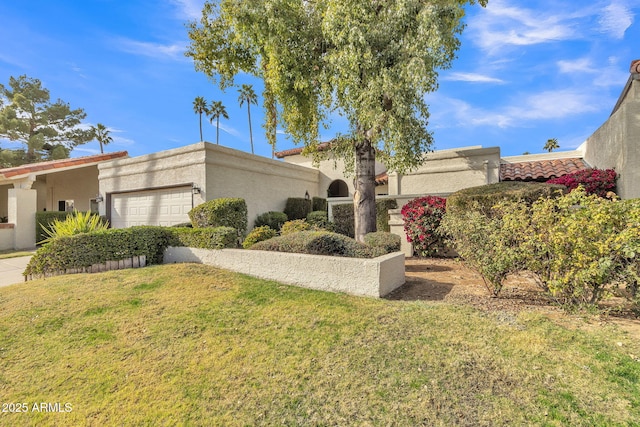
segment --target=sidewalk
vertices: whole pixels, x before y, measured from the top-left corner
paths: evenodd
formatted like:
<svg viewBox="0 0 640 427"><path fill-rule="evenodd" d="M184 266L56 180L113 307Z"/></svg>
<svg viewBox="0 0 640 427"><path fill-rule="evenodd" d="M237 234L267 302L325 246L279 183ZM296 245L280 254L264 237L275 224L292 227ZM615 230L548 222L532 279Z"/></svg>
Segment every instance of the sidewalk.
<svg viewBox="0 0 640 427"><path fill-rule="evenodd" d="M32 256L24 256L22 257L0 259L0 287L18 283L24 283L24 277L22 274Z"/></svg>

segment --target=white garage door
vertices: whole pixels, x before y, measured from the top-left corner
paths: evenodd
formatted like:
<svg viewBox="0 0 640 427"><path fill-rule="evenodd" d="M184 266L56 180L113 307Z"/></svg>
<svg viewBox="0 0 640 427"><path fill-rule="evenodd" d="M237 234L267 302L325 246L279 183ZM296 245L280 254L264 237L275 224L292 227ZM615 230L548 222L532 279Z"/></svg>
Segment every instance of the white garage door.
<svg viewBox="0 0 640 427"><path fill-rule="evenodd" d="M180 223L189 222L188 212L192 209L192 194L191 187L179 187L167 189L147 190L138 192L111 194L111 227L116 228L123 228L138 225L151 225L170 226Z"/></svg>

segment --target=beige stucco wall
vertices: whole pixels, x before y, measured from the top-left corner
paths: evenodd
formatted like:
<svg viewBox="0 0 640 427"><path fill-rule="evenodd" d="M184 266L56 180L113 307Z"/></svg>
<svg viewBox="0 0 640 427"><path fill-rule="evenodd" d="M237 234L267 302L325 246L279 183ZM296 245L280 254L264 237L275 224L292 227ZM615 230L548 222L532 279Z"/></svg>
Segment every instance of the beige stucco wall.
<svg viewBox="0 0 640 427"><path fill-rule="evenodd" d="M97 166L90 166L81 168L56 172L48 173L44 176L39 176L33 184L32 188L37 190L38 194L37 203L37 210L58 211L58 201L65 200L74 200L74 208L80 211L89 211L91 207L91 200L95 198L99 191L98 184L98 170Z"/></svg>
<svg viewBox="0 0 640 427"><path fill-rule="evenodd" d="M343 292L355 295L374 297L382 297L405 283L404 255L398 252L371 259L364 259L289 253L232 249L214 250L180 247L168 247L164 255L164 263L187 262L201 263L278 282L319 290L335 292Z"/></svg>
<svg viewBox="0 0 640 427"><path fill-rule="evenodd" d="M115 160L99 165L100 195L107 196L112 193L143 190L187 184L197 186L201 190L200 194L194 195L194 206L208 200L224 197L240 197L246 200L248 211L248 226L251 230L256 215L272 210L283 211L287 197L304 197L306 191L312 197L318 195L318 171L254 155L237 150L204 142L200 142L189 146L133 158ZM100 203L100 213L106 216L108 207L107 203Z"/></svg>
<svg viewBox="0 0 640 427"><path fill-rule="evenodd" d="M248 229L252 228L256 217L262 213L270 211L283 211L288 197L304 197L307 191L310 197L319 196L319 174L317 170L253 155L248 153L212 144L206 144L206 169L207 177L204 195L207 200L224 197L240 197L246 200L248 212Z"/></svg>
<svg viewBox="0 0 640 427"><path fill-rule="evenodd" d="M320 172L319 179L319 196L326 198L328 189L331 183L335 180L342 180L347 184L350 196L352 197L355 191L353 176L346 177L344 172L345 168L344 160L331 158L321 161L318 166L313 164L313 159L299 155L286 156L284 159L285 162L315 169ZM384 172L387 168L381 163L376 161L376 174ZM383 192L386 194L386 188L381 190L376 189L376 193Z"/></svg>
<svg viewBox="0 0 640 427"><path fill-rule="evenodd" d="M591 166L601 169L614 168L619 175L617 183L618 195L622 198L640 198L640 76L630 79L630 86L624 96L617 110L611 116L592 136L588 138L583 147L585 154L584 159Z"/></svg>
<svg viewBox="0 0 640 427"><path fill-rule="evenodd" d="M440 151L426 154L424 164L415 171L405 174L389 173L389 195L416 195L450 193L465 188L498 182L499 178L500 152L498 147L485 148L477 147L471 147Z"/></svg>

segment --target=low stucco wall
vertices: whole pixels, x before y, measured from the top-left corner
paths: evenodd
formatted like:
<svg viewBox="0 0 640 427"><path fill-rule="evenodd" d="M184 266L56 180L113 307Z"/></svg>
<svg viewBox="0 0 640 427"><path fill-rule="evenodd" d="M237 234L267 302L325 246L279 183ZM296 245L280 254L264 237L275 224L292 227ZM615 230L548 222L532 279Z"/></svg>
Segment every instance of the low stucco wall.
<svg viewBox="0 0 640 427"><path fill-rule="evenodd" d="M10 224L2 223L4 224L0 224L0 250L9 250L14 249L15 234L14 225Z"/></svg>
<svg viewBox="0 0 640 427"><path fill-rule="evenodd" d="M168 247L164 255L164 263L192 262L205 264L269 280L318 290L348 293L354 295L374 297L384 296L405 283L404 254L394 253L372 259L361 259L289 253L232 249L214 250L180 247Z"/></svg>

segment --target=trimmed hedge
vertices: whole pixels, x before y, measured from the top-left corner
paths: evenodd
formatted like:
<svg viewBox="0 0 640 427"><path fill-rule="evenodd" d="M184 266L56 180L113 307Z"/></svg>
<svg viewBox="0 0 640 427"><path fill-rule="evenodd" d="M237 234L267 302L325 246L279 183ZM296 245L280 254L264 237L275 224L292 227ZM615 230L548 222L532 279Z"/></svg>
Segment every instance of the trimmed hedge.
<svg viewBox="0 0 640 427"><path fill-rule="evenodd" d="M313 228L306 220L302 219L287 221L282 227L280 231L280 235L285 235L290 234L301 231L307 231Z"/></svg>
<svg viewBox="0 0 640 427"><path fill-rule="evenodd" d="M284 212L270 211L261 214L257 217L254 223L254 227L267 226L274 230L279 231L284 223L288 221L288 216Z"/></svg>
<svg viewBox="0 0 640 427"><path fill-rule="evenodd" d="M326 231L302 231L299 232L277 237L257 243L250 248L250 250L261 250L294 253L299 253L319 255L338 256L358 258L371 258L383 255L387 253L382 247L372 247L358 242L343 235Z"/></svg>
<svg viewBox="0 0 640 427"><path fill-rule="evenodd" d="M319 228L328 229L330 225L328 218L328 212L321 210L319 211L313 211L308 214L306 220L308 223Z"/></svg>
<svg viewBox="0 0 640 427"><path fill-rule="evenodd" d="M334 205L332 209L333 217L334 231L336 232L353 238L355 234L354 213L354 207L352 203L345 204ZM397 201L394 199L380 199L376 201L376 225L377 231L383 231L388 232L390 231L388 210L397 208Z"/></svg>
<svg viewBox="0 0 640 427"><path fill-rule="evenodd" d="M334 230L337 233L353 238L355 234L354 213L354 208L352 203L348 203L346 204L337 204L332 207L332 211Z"/></svg>
<svg viewBox="0 0 640 427"><path fill-rule="evenodd" d="M388 253L400 251L401 244L401 240L400 236L393 234L389 232L373 232L365 235L364 240L365 244L375 247L379 247L384 249L386 253Z"/></svg>
<svg viewBox="0 0 640 427"><path fill-rule="evenodd" d="M308 213L312 211L312 201L304 198L288 198L285 207L284 212L289 220L305 219Z"/></svg>
<svg viewBox="0 0 640 427"><path fill-rule="evenodd" d="M81 268L110 261L119 260L136 256L145 255L148 264L162 264L164 250L169 246L184 246L214 249L236 246L237 238L237 231L231 227L208 228L198 229L149 226L137 226L123 229L111 229L101 232L80 234L69 237L60 237L41 247L31 259L23 275L44 275L75 268Z"/></svg>
<svg viewBox="0 0 640 427"><path fill-rule="evenodd" d="M247 217L247 208L245 200L241 198L222 198L211 200L203 203L193 208L188 214L194 228L215 227L220 227L222 226L235 228L242 237L246 234L248 220Z"/></svg>
<svg viewBox="0 0 640 427"><path fill-rule="evenodd" d="M328 206L327 199L319 197L313 197L312 200L312 211L323 211L327 212L328 210Z"/></svg>
<svg viewBox="0 0 640 427"><path fill-rule="evenodd" d="M249 233L243 242L242 246L246 249L250 248L252 246L258 242L270 239L276 236L277 234L276 230L272 229L268 225L264 225L255 228Z"/></svg>
<svg viewBox="0 0 640 427"><path fill-rule="evenodd" d="M560 185L532 182L525 182L505 181L497 183L474 187L467 188L454 193L447 198L447 211L454 213L463 213L473 209L478 209L484 215L491 215L493 206L504 201L524 201L528 206L541 198L557 197L567 192L565 187Z"/></svg>
<svg viewBox="0 0 640 427"><path fill-rule="evenodd" d="M377 232L390 232L389 220L390 216L389 215L388 210L392 209L396 209L398 206L396 199L380 199L376 201L376 216Z"/></svg>

